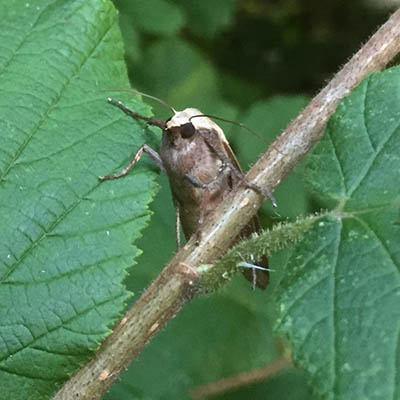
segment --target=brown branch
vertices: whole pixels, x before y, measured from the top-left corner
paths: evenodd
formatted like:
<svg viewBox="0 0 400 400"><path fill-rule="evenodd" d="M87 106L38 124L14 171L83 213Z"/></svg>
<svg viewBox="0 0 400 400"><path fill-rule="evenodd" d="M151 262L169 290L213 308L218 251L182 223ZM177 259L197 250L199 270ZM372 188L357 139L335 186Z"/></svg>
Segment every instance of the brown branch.
<svg viewBox="0 0 400 400"><path fill-rule="evenodd" d="M262 381L272 377L279 373L279 372L292 366L292 361L288 358L284 357L262 368L244 372L242 372L232 376L194 388L189 393L192 398L197 399L221 395L229 391L236 390L242 387Z"/></svg>
<svg viewBox="0 0 400 400"><path fill-rule="evenodd" d="M226 202L216 209L215 213L204 226L201 241L197 246L192 239L170 262L137 302L133 306L112 333L105 341L93 359L74 375L55 396L53 400L90 400L99 399L108 389L112 383L146 344L193 296L195 292L196 280L200 278L195 266L212 263L231 246L233 240L256 212L263 200L257 193L239 187ZM267 187L271 190L275 189L284 178L322 135L322 131L329 117L335 110L339 101L369 74L382 69L400 51L400 8L393 15L312 101L290 125L253 167L248 174L248 178L262 187Z"/></svg>

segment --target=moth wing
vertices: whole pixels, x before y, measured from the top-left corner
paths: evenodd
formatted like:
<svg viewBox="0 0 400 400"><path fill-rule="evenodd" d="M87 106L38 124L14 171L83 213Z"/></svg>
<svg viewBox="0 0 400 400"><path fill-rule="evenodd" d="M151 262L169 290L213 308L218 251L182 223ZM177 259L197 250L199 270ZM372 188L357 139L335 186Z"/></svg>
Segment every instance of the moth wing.
<svg viewBox="0 0 400 400"><path fill-rule="evenodd" d="M224 149L227 154L235 167L240 171L242 172L239 162L236 157L225 136L224 134L223 137L224 138L221 138Z"/></svg>
<svg viewBox="0 0 400 400"><path fill-rule="evenodd" d="M265 289L269 282L269 271L260 270L247 269L243 271L243 274L248 281L253 282L253 274L255 271L255 283L258 288ZM248 225L244 228L240 234L240 238L245 238L250 237L252 233L260 231L260 223L258 215L255 215L251 220ZM225 151L229 157L235 167L240 171L242 171L239 163L224 134L219 134L221 140ZM256 261L264 267L268 267L268 259L265 255L261 260Z"/></svg>

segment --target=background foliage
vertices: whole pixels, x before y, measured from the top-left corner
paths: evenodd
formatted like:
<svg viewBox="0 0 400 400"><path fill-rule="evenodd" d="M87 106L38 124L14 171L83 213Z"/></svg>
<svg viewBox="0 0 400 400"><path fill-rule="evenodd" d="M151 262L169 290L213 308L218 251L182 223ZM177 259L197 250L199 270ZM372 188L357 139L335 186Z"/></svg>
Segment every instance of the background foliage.
<svg viewBox="0 0 400 400"><path fill-rule="evenodd" d="M0 293L2 299L0 358L0 399L21 398L44 399L96 348L130 296L121 283L139 248L144 251L125 282L134 295L133 302L175 251L174 216L167 180L160 175L160 191L151 206L154 214L142 238L131 245L149 219L147 205L155 191L151 164L145 159L129 177L111 184L98 185L97 176L122 166L140 143L146 142L157 148L158 136L106 105L103 90L127 88L129 84L122 61L123 52L113 8L107 0L40 0L33 5L19 0L13 0L0 6L2 44L0 77L2 96L0 103L2 144L0 190L2 283ZM120 0L115 2L125 43L125 56L132 87L162 98L178 109L193 105L208 113L243 122L263 136L266 144L242 130L224 124L224 129L245 170L298 112L308 100L389 14L383 5L359 0L342 4L335 1L318 1L206 0ZM279 358L288 347L286 339L273 333L280 314L279 327L290 338L297 360L307 372L297 368L286 369L273 379L218 397L263 399L267 396L296 400L316 398L307 383L312 376L314 389L323 395L332 378L330 364L339 353L324 351L307 360L311 352L304 343L310 331L325 337L332 332L313 329L315 321L303 315L318 315L318 295L302 297L322 275L330 282L328 271L320 271L310 262L284 276L285 265L291 265L301 255L297 249L272 256L273 278L267 292L253 291L240 275L219 292L192 302L162 331L106 395L106 399L188 398L188 391L198 385L263 366ZM262 210L264 225L316 211L328 205L336 206L343 193L323 184L337 177L321 169L300 166L277 190L278 211L266 204ZM383 286L389 294L381 308L394 309L398 275L390 269L399 263L393 222L398 214L392 211L383 218L380 213L372 216L391 227L380 235L392 244L384 261L386 276L376 276L375 295ZM370 334L392 355L397 313L385 315L394 323L380 336L369 326L360 345L371 345ZM371 357L363 361L374 367L362 376L370 383L375 376L382 384L382 353L367 352ZM359 92L353 100L370 99L370 114L386 100L396 105L399 99L371 91L369 98ZM330 131L352 128L352 116L346 115L349 103L330 125ZM327 219L317 229L338 244L337 220ZM363 232L350 221L344 232L362 248ZM138 111L147 112L148 108L133 96L116 92L111 95L131 103ZM351 172L352 155L345 152L347 142L339 143L345 167ZM345 397L350 384L339 380L335 387L337 399ZM332 157L331 143L322 142L317 154ZM345 211L354 212L360 204L360 195L355 203L350 198ZM381 206L389 206L399 193L394 188ZM395 173L377 177L377 182L397 181ZM393 155L380 163L387 171L397 159ZM154 104L155 115L168 118L168 111ZM390 89L396 76L377 81ZM300 246L304 248L318 240L310 234ZM305 185L304 175L309 175L314 191ZM374 198L371 189L365 199L378 206ZM379 399L382 394L377 388L370 397ZM341 363L345 373L355 364ZM351 252L341 263L351 265ZM393 108L392 121L398 121L397 109ZM385 144L376 142L374 149L385 148ZM367 226L374 227L374 220L366 220ZM371 118L369 127L378 129ZM354 351L354 363L361 357ZM371 313L371 327L376 314ZM395 368L390 371L395 381Z"/></svg>
<svg viewBox="0 0 400 400"><path fill-rule="evenodd" d="M152 1L153 6L141 6L142 2L120 0L115 3L121 14L121 26L126 45L129 74L133 87L160 97L179 109L194 105L205 112L243 122L262 135L269 143L298 112L331 75L350 57L388 15L388 9L378 3L359 1L348 2L324 1L305 2L293 0L280 2L255 0L214 2L210 1ZM137 398L187 397L187 390L201 384L265 365L279 357L286 345L271 331L276 319L276 292L274 288L279 282L288 252L272 258L271 265L277 270L273 275L272 284L265 293L252 292L240 276L219 293L194 301L183 310L142 354L138 362L134 363L106 398L115 399L133 392ZM145 236L137 244L145 250L129 283L133 288L142 289L175 250L173 231L173 212L166 177L160 177L161 190L152 206L155 213ZM275 213L268 204L263 207L264 225L316 211L327 204L325 199L315 196L305 186L301 165L276 191L279 209ZM280 399L313 399L302 370L291 369L268 381L219 397L228 399L241 398L264 399L267 394ZM254 161L265 145L244 131L221 123L245 169ZM168 116L167 112L155 105L153 110L157 115ZM159 244L157 254L153 253L155 237ZM189 356L184 349L191 348Z"/></svg>

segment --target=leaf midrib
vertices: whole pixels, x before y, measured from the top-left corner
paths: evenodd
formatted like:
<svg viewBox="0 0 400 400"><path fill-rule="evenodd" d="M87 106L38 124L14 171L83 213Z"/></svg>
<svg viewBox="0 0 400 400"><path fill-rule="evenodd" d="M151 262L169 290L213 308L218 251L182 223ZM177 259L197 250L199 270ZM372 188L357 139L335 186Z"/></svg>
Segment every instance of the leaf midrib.
<svg viewBox="0 0 400 400"><path fill-rule="evenodd" d="M0 177L0 184L16 164L16 162L35 135L46 120L51 112L58 103L64 92L72 80L77 77L84 66L97 49L103 42L107 35L110 31L114 24L109 24L106 28L99 39L93 47L86 53L78 67L71 76L66 78L64 82L61 86L57 94L48 105L46 109L43 111L42 115L39 120L36 124L32 129L31 133L22 143L16 151L14 157L10 161L8 165L6 165L3 173Z"/></svg>

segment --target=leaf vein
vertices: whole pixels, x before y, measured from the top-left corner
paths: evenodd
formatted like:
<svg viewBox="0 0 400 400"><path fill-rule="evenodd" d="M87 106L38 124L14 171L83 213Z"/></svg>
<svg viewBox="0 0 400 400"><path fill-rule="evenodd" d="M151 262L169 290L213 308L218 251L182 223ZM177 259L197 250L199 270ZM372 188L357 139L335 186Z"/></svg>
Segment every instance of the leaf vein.
<svg viewBox="0 0 400 400"><path fill-rule="evenodd" d="M364 181L371 171L373 166L381 152L382 152L387 144L398 130L400 125L398 125L390 134L388 137L376 151L374 155L370 160L366 160L364 168L360 170L360 173L359 178L354 184L352 188L349 188L349 197L351 197L356 190L360 187L363 181Z"/></svg>
<svg viewBox="0 0 400 400"><path fill-rule="evenodd" d="M400 343L400 326L399 324L397 336L397 340L395 346L393 350L393 354L395 355L394 360L394 366L393 370L394 372L394 376L393 389L394 387L392 399L395 400L399 398L400 384L399 380L400 376L399 372L397 368L398 365L400 360L399 341ZM397 358L397 364L396 361L396 356Z"/></svg>
<svg viewBox="0 0 400 400"><path fill-rule="evenodd" d="M337 353L339 345L337 341L338 341L338 337L337 333L338 329L338 322L340 319L337 315L337 297L338 297L336 281L337 277L337 266L339 255L341 239L343 225L340 221L340 231L338 237L335 258L332 263L333 268L332 287L332 323L333 327L332 332L332 347L333 345L332 353L333 357L332 361L332 393L338 393L337 388L338 383L337 378L341 373L337 370L338 366Z"/></svg>
<svg viewBox="0 0 400 400"><path fill-rule="evenodd" d="M14 157L11 161L6 167L3 173L0 177L0 181L4 180L4 179L16 164L17 159L19 158L35 135L48 117L50 113L54 108L59 101L63 93L66 89L70 83L79 73L85 64L90 58L94 53L107 35L113 26L109 25L103 33L100 39L96 42L95 46L86 53L80 63L78 68L74 72L71 76L67 77L65 81L59 89L57 95L52 100L44 111L42 115L36 124L32 129L28 136L21 144L15 153Z"/></svg>
<svg viewBox="0 0 400 400"><path fill-rule="evenodd" d="M81 198L79 198L74 202L64 212L60 214L58 218L51 223L48 229L42 232L37 238L33 239L26 235L27 234L19 229L19 231L22 235L26 236L31 243L15 261L8 271L0 278L0 283L4 282L8 277L34 248L52 232L64 219L67 215L71 212L82 202L85 197L89 195L98 187L99 183L94 186Z"/></svg>
<svg viewBox="0 0 400 400"><path fill-rule="evenodd" d="M98 262L84 264L80 264L64 272L61 272L51 278L32 281L15 281L17 280L10 281L6 281L2 282L3 285L16 286L24 286L22 287L32 286L45 283L48 284L55 282L68 277L69 278L75 276L83 271L87 272L89 270L93 268L101 268L104 273L107 273L102 269L102 265L108 262L120 259L129 257L133 259L135 247L132 246L132 253L122 253L107 257L97 261Z"/></svg>
<svg viewBox="0 0 400 400"><path fill-rule="evenodd" d="M373 228L360 218L356 217L353 218L356 220L360 223L361 227L362 226L374 236L380 244L382 248L388 257L391 261L397 272L400 272L400 266L397 265L389 250L384 241Z"/></svg>
<svg viewBox="0 0 400 400"><path fill-rule="evenodd" d="M99 306L101 306L119 299L125 297L125 294L120 292L116 295L108 298L103 301L96 303L93 300L93 304L88 307L80 312L77 312L70 318L64 321L61 318L62 323L54 328L50 329L35 337L29 342L24 344L24 346L6 355L2 358L0 358L0 369L2 368L1 363L7 361L11 357L32 346L45 336L65 327L63 326L72 322L76 319L79 318L93 310L97 310Z"/></svg>
<svg viewBox="0 0 400 400"><path fill-rule="evenodd" d="M321 318L313 323L312 325L308 330L305 337L303 338L302 343L298 348L296 351L299 353L301 353L306 345L306 343L309 339L311 336L311 334L316 327L320 324L328 319L328 316L325 316Z"/></svg>
<svg viewBox="0 0 400 400"><path fill-rule="evenodd" d="M50 5L46 7L38 14L36 20L32 22L30 30L26 32L24 36L23 36L18 44L15 48L14 50L8 49L13 52L12 53L8 60L4 63L1 70L0 71L0 76L4 73L15 57L24 44L26 40L35 29L41 17L47 10L50 6Z"/></svg>
<svg viewBox="0 0 400 400"><path fill-rule="evenodd" d="M373 144L369 130L367 125L366 110L366 103L368 96L368 92L370 84L370 79L369 77L366 81L366 85L364 93L363 102L363 117L362 119L365 130L366 136L372 149L376 152L376 149L374 145Z"/></svg>
<svg viewBox="0 0 400 400"><path fill-rule="evenodd" d="M301 295L296 297L297 298L292 298L292 302L286 309L286 314L288 314L295 305L314 288L318 285L324 280L328 278L327 276L324 276L316 282L314 282L312 286L308 287ZM332 238L332 240L322 246L314 251L309 258L308 258L302 263L300 267L304 267L305 266L311 261L319 256L326 248L330 246L333 240Z"/></svg>
<svg viewBox="0 0 400 400"><path fill-rule="evenodd" d="M328 131L328 137L332 144L332 147L338 167L339 167L339 171L341 175L344 189L345 194L347 195L346 181L342 167L342 165L339 158L338 153L336 146L336 145L329 130Z"/></svg>

